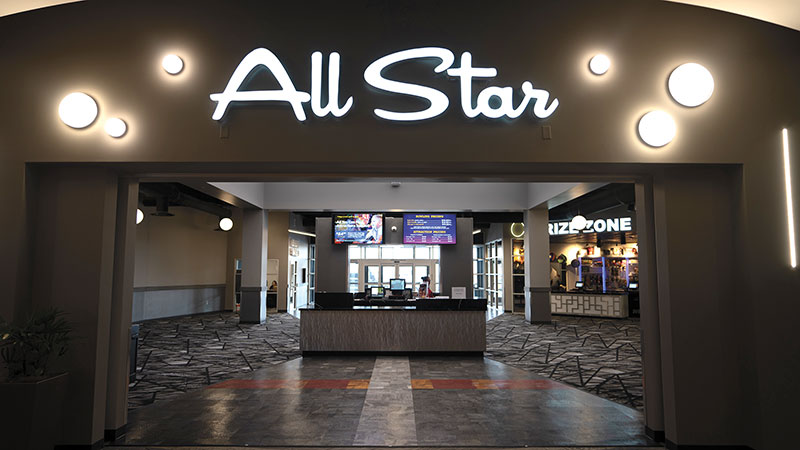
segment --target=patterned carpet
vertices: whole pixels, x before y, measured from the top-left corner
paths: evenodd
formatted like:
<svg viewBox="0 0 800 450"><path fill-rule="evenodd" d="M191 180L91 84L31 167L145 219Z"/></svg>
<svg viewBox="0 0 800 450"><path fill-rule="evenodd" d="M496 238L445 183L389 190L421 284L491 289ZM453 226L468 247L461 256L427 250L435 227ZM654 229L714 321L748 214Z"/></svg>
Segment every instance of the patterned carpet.
<svg viewBox="0 0 800 450"><path fill-rule="evenodd" d="M233 313L227 312L153 320L140 323L140 328L136 379L129 388L128 409L175 397L183 393L238 376L267 366L281 363L299 357L299 319L287 314L272 314L265 325L249 325L239 324L238 316Z"/></svg>
<svg viewBox="0 0 800 450"><path fill-rule="evenodd" d="M147 321L141 323L136 378L130 386L128 404L131 409L174 397L186 392L240 376L267 366L281 363L299 357L299 320L288 314L272 314L265 325L239 325L237 314L226 312ZM621 404L642 409L642 374L639 323L637 319L603 319L555 316L552 325L534 325L527 323L521 315L503 314L487 322L487 357L570 385Z"/></svg>
<svg viewBox="0 0 800 450"><path fill-rule="evenodd" d="M553 325L533 325L525 321L522 315L505 314L487 322L487 357L565 383L615 402L642 410L643 406L640 331L638 319L604 319L581 317L553 316Z"/></svg>

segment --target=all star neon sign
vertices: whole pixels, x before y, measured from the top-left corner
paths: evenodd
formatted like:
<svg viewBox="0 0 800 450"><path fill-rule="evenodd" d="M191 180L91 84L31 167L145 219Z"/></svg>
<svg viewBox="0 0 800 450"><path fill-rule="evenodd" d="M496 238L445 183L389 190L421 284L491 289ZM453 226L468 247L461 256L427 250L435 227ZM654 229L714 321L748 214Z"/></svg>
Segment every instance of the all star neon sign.
<svg viewBox="0 0 800 450"><path fill-rule="evenodd" d="M435 118L445 112L451 102L446 94L432 87L385 78L381 72L389 66L403 62L431 58L442 61L432 69L436 75L444 72L451 77L459 79L461 109L468 118L482 116L493 119L505 118L514 119L519 117L531 106L532 115L538 118L548 118L557 108L560 102L555 98L548 104L550 93L546 90L535 88L530 81L523 82L521 88L524 97L515 104L513 87L490 86L483 89L473 98L472 85L473 79L489 79L497 76L497 69L490 67L472 67L472 54L468 52L462 53L458 67L454 67L456 55L448 49L439 47L423 47L396 52L375 60L366 69L363 76L366 83L379 90L422 98L429 103L428 107L419 111L401 112L377 108L372 111L376 116L389 121L418 121ZM340 55L333 51L329 56L327 104L323 105L322 90L323 54L315 51L311 56L311 83L310 92L298 90L283 65L275 54L266 48L257 48L245 56L233 73L223 92L210 94L210 99L217 103L211 119L221 120L233 102L284 102L289 103L298 121L303 121L307 119L304 103L310 103L312 113L319 118L327 116L342 117L352 109L355 99L351 96L341 103L339 94ZM262 68L269 70L275 77L281 89L274 90L242 90L250 74Z"/></svg>

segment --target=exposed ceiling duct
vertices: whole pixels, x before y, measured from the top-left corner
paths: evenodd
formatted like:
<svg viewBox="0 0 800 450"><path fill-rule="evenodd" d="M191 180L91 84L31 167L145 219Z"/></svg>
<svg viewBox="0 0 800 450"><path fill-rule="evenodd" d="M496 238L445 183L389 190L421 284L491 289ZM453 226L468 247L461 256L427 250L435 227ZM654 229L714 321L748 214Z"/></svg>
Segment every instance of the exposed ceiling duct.
<svg viewBox="0 0 800 450"><path fill-rule="evenodd" d="M141 183L139 189L140 202L145 206L156 206L156 211L151 215L160 216L174 216L169 211L169 206L182 206L205 212L218 217L231 217L231 206L224 202L208 195L178 183Z"/></svg>

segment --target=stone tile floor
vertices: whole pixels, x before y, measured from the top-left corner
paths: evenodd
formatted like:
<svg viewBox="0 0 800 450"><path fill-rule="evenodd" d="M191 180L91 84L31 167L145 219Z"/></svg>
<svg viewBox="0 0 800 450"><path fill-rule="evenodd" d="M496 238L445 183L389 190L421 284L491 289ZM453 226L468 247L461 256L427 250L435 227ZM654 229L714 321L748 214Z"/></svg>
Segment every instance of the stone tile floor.
<svg viewBox="0 0 800 450"><path fill-rule="evenodd" d="M299 357L299 320L289 314L271 314L265 325L252 325L238 324L238 315L229 312L161 319L142 322L140 326L136 380L130 385L128 404L130 409L173 398L187 392L224 380L247 374L264 367L285 362Z"/></svg>
<svg viewBox="0 0 800 450"><path fill-rule="evenodd" d="M566 316L553 316L553 323L546 325L531 325L520 315L504 314L487 322L487 348L486 357L559 381L618 403L633 407L641 411L643 407L641 349L639 319L606 319Z"/></svg>
<svg viewBox="0 0 800 450"><path fill-rule="evenodd" d="M337 356L304 357L253 371L249 375L190 392L172 399L130 411L128 433L118 445L145 445L338 446L453 447L594 446L609 445L642 446L654 444L643 435L642 414L635 410L517 368L482 357L450 356Z"/></svg>

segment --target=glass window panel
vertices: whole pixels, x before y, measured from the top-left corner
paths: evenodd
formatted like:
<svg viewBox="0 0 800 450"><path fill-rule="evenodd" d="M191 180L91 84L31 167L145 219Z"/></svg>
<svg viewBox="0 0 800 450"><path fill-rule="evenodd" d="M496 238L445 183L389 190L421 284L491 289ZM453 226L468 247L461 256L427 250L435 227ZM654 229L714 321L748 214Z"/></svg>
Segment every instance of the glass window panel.
<svg viewBox="0 0 800 450"><path fill-rule="evenodd" d="M477 246L473 246L473 259L477 259L478 257L478 248Z"/></svg>
<svg viewBox="0 0 800 450"><path fill-rule="evenodd" d="M359 264L357 263L350 263L349 267L349 282L352 283L358 283L359 269Z"/></svg>
<svg viewBox="0 0 800 450"><path fill-rule="evenodd" d="M359 291L359 289L358 284L350 284L349 287L349 292L352 293L358 293Z"/></svg>
<svg viewBox="0 0 800 450"><path fill-rule="evenodd" d="M413 272L413 266L407 266L401 265L398 269L399 278L405 279L407 287L411 287L414 281Z"/></svg>
<svg viewBox="0 0 800 450"><path fill-rule="evenodd" d="M437 245L432 247L432 258L430 259L440 259L440 246Z"/></svg>
<svg viewBox="0 0 800 450"><path fill-rule="evenodd" d="M435 265L435 281L437 282L437 286L440 279L440 264L437 262Z"/></svg>
<svg viewBox="0 0 800 450"><path fill-rule="evenodd" d="M361 247L354 245L350 245L348 248L348 257L350 260L357 259L361 259Z"/></svg>
<svg viewBox="0 0 800 450"><path fill-rule="evenodd" d="M366 283L379 283L380 281L379 277L380 275L379 271L381 266L366 266Z"/></svg>
<svg viewBox="0 0 800 450"><path fill-rule="evenodd" d="M414 250L415 255L415 259L430 259L430 254L431 252L429 247L421 246L420 247L416 247Z"/></svg>
<svg viewBox="0 0 800 450"><path fill-rule="evenodd" d="M376 246L372 247L365 247L364 251L366 260L367 259L380 259L380 248Z"/></svg>
<svg viewBox="0 0 800 450"><path fill-rule="evenodd" d="M414 248L410 246L399 246L395 248L394 259L414 259Z"/></svg>
<svg viewBox="0 0 800 450"><path fill-rule="evenodd" d="M473 260L473 273L478 273L478 261Z"/></svg>
<svg viewBox="0 0 800 450"><path fill-rule="evenodd" d="M415 273L416 271L414 278L415 282L417 281L421 281L421 277L430 275L429 270L429 266L425 265L419 265L415 267Z"/></svg>
<svg viewBox="0 0 800 450"><path fill-rule="evenodd" d="M394 259L394 247L392 246L384 245L386 246L381 246L381 258L384 259Z"/></svg>
<svg viewBox="0 0 800 450"><path fill-rule="evenodd" d="M395 267L393 266L382 266L382 278L381 282L386 283L386 286L388 286L389 281L394 278L396 278L395 275Z"/></svg>

